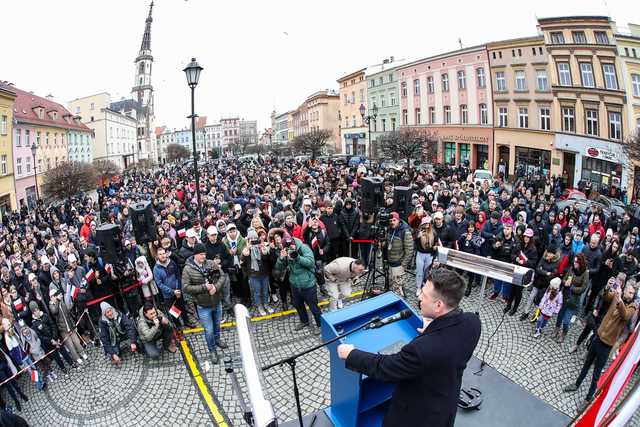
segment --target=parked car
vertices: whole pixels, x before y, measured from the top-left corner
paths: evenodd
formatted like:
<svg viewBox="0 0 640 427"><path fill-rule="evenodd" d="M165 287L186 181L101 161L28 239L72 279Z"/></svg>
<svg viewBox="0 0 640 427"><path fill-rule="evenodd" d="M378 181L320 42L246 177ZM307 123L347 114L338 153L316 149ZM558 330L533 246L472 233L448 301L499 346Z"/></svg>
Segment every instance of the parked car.
<svg viewBox="0 0 640 427"><path fill-rule="evenodd" d="M620 200L601 195L598 195L594 200L606 206L611 210L615 210L618 217L622 217L626 211L626 206Z"/></svg>
<svg viewBox="0 0 640 427"><path fill-rule="evenodd" d="M336 165L343 166L348 164L348 156L339 154L335 154L335 155L330 156L330 160Z"/></svg>
<svg viewBox="0 0 640 427"><path fill-rule="evenodd" d="M582 213L586 211L591 208L591 206L595 205L599 206L604 214L608 218L611 214L611 209L598 201L577 198L575 199L566 199L558 201L556 205L559 211L564 210L565 207L570 206L574 206L578 211Z"/></svg>
<svg viewBox="0 0 640 427"><path fill-rule="evenodd" d="M573 199L585 199L586 201L586 197L585 193L573 188L566 188L562 193L559 198L560 200Z"/></svg>
<svg viewBox="0 0 640 427"><path fill-rule="evenodd" d="M479 169L473 172L472 177L473 182L475 186L479 186L481 185L483 181L487 180L490 186L491 184L492 186L494 179L492 174L489 170L485 170Z"/></svg>
<svg viewBox="0 0 640 427"><path fill-rule="evenodd" d="M305 162L309 160L310 160L311 157L308 155L298 155L293 158L298 162Z"/></svg>
<svg viewBox="0 0 640 427"><path fill-rule="evenodd" d="M364 156L360 156L354 155L356 156L351 156L348 161L348 165L351 167L357 167L362 163L366 165L367 164L367 160Z"/></svg>

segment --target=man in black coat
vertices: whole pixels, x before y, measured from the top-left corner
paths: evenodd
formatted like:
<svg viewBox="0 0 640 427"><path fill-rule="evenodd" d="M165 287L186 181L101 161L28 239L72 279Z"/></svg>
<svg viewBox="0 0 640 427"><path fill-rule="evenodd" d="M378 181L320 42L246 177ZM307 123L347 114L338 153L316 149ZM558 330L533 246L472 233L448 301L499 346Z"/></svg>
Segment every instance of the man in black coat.
<svg viewBox="0 0 640 427"><path fill-rule="evenodd" d="M419 335L394 355L374 354L355 349L351 344L340 344L337 349L339 357L346 360L346 368L368 375L376 380L397 383L387 414L384 419L383 427L430 426L428 427L454 426L463 372L479 340L481 328L479 317L472 313L464 313L458 307L465 290L465 284L458 274L453 271L441 268L433 271L420 294L421 312L425 320L424 327L418 329Z"/></svg>

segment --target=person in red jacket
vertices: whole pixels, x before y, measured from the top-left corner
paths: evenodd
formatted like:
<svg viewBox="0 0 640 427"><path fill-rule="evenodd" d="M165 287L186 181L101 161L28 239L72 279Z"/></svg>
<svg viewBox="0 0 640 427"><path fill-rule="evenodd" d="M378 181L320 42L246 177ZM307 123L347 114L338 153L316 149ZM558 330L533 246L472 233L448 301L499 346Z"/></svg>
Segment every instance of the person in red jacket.
<svg viewBox="0 0 640 427"><path fill-rule="evenodd" d="M82 226L80 231L80 235L85 238L88 242L91 233L90 224L91 224L92 218L89 214L84 217L84 223Z"/></svg>
<svg viewBox="0 0 640 427"><path fill-rule="evenodd" d="M294 214L292 212L288 212L285 216L285 222L284 226L285 230L289 233L289 235L300 240L303 240L303 231L301 226L296 223Z"/></svg>
<svg viewBox="0 0 640 427"><path fill-rule="evenodd" d="M589 225L588 229L589 231L589 235L593 235L595 233L599 233L601 239L604 239L605 235L605 230L601 223L600 216L596 214L595 216L594 214L593 222Z"/></svg>

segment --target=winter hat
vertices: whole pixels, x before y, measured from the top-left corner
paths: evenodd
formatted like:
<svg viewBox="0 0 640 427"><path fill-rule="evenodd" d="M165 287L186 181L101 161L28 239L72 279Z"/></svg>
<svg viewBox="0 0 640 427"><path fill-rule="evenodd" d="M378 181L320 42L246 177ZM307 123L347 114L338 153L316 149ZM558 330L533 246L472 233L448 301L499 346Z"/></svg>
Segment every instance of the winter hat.
<svg viewBox="0 0 640 427"><path fill-rule="evenodd" d="M47 264L51 264L50 260L49 259L46 255L42 255L40 259L40 263L43 265Z"/></svg>
<svg viewBox="0 0 640 427"><path fill-rule="evenodd" d="M187 230L186 235L187 238L197 238L197 234L195 230L192 228L191 228Z"/></svg>
<svg viewBox="0 0 640 427"><path fill-rule="evenodd" d="M430 224L431 222L431 217L427 216L424 216L421 221L421 225Z"/></svg>
<svg viewBox="0 0 640 427"><path fill-rule="evenodd" d="M550 285L549 285L551 289L559 290L561 283L561 279L557 277L550 281Z"/></svg>
<svg viewBox="0 0 640 427"><path fill-rule="evenodd" d="M207 234L210 235L216 235L218 234L218 230L217 230L216 226L212 225L207 228Z"/></svg>
<svg viewBox="0 0 640 427"><path fill-rule="evenodd" d="M252 240L256 240L258 239L258 235L255 229L253 228L249 228L247 232L247 240L251 241Z"/></svg>
<svg viewBox="0 0 640 427"><path fill-rule="evenodd" d="M39 310L39 306L38 305L35 301L30 301L28 305L30 311L33 313L37 310Z"/></svg>
<svg viewBox="0 0 640 427"><path fill-rule="evenodd" d="M29 273L28 277L28 281L30 282L35 279L36 279L36 275L33 273Z"/></svg>
<svg viewBox="0 0 640 427"><path fill-rule="evenodd" d="M49 296L52 297L58 294L60 292L57 289L53 288L49 290Z"/></svg>
<svg viewBox="0 0 640 427"><path fill-rule="evenodd" d="M76 256L72 253L73 254L69 254L67 259L68 263L76 262L77 260Z"/></svg>
<svg viewBox="0 0 640 427"><path fill-rule="evenodd" d="M200 254L202 253L206 253L206 248L204 244L200 243L199 243L195 245L194 244L194 249L193 251L194 255Z"/></svg>
<svg viewBox="0 0 640 427"><path fill-rule="evenodd" d="M532 237L534 236L534 232L531 228L527 228L524 233L524 236L528 237Z"/></svg>
<svg viewBox="0 0 640 427"><path fill-rule="evenodd" d="M503 226L513 226L513 219L509 217L505 217L507 218L502 218L502 222Z"/></svg>

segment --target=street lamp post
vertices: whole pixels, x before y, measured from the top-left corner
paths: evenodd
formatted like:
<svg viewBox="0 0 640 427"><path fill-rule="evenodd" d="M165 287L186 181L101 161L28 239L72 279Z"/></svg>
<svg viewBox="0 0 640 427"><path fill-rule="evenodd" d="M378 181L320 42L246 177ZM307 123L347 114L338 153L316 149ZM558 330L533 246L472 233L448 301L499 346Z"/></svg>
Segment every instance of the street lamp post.
<svg viewBox="0 0 640 427"><path fill-rule="evenodd" d="M183 71L185 72L188 84L191 89L191 115L186 118L191 118L192 130L192 144L193 150L194 170L196 189L196 193L198 209L198 217L202 222L202 207L200 193L199 173L198 164L198 156L196 146L196 139L195 120L197 116L195 113L195 106L194 101L195 87L197 86L200 74L203 69L197 62L194 57Z"/></svg>
<svg viewBox="0 0 640 427"><path fill-rule="evenodd" d="M370 110L370 114L365 115L366 109L363 103L359 106L359 111L363 120L368 126L368 134L369 156L369 170L372 166L372 156L371 133L371 120L375 121L378 113L378 108L376 104L374 104L372 109Z"/></svg>
<svg viewBox="0 0 640 427"><path fill-rule="evenodd" d="M33 159L34 175L35 181L36 201L36 208L39 200L39 192L37 178L37 168L36 157L37 147L35 143L33 143L31 147L31 151Z"/></svg>

